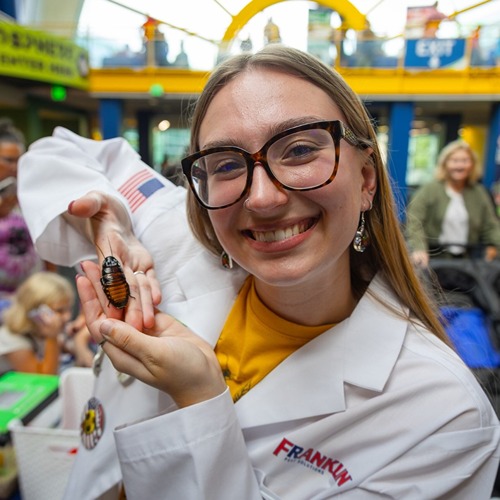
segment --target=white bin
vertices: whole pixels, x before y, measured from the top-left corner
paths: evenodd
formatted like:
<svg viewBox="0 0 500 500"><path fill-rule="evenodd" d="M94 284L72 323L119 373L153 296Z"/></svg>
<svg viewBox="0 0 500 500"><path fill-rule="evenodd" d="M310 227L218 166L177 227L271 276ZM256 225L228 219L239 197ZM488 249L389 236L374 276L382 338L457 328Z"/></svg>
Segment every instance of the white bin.
<svg viewBox="0 0 500 500"><path fill-rule="evenodd" d="M23 500L61 500L80 441L79 423L84 405L91 396L94 377L91 369L83 368L70 368L62 373L60 381L60 398L53 403L40 415L32 422L26 426L19 420L12 421L9 425L17 463L20 492ZM59 423L58 428L52 427Z"/></svg>

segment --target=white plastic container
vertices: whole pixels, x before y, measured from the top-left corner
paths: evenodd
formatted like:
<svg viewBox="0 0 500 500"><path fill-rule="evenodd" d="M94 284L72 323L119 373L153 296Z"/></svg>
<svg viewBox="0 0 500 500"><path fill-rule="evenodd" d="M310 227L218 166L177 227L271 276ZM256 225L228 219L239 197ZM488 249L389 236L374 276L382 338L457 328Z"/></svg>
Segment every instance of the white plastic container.
<svg viewBox="0 0 500 500"><path fill-rule="evenodd" d="M61 500L80 442L80 433L79 426L83 408L91 395L94 377L90 368L69 368L62 373L60 379L59 398L50 405L28 425L24 425L20 420L14 420L9 425L16 458L20 491L23 500Z"/></svg>

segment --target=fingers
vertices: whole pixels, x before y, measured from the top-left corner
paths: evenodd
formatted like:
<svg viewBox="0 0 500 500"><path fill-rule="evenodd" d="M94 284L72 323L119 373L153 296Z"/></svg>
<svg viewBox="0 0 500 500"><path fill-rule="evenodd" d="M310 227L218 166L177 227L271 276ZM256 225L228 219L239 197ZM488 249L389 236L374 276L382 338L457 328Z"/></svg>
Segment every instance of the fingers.
<svg viewBox="0 0 500 500"><path fill-rule="evenodd" d="M151 298L151 285L146 273L139 271L133 272L133 278L137 284L137 291L136 298L139 302L140 307L145 328L152 328L154 325L154 307Z"/></svg>
<svg viewBox="0 0 500 500"><path fill-rule="evenodd" d="M87 228L86 233L96 247L96 252L100 265L106 257L111 256L117 260L127 280L131 295L126 308L119 315L113 314L106 314L110 317L120 317L124 314L127 322L139 330L143 330L143 325L147 328L152 328L154 324L154 309L161 301L161 289L153 268L153 260L148 251L134 235L132 229L128 213L120 201L104 193L92 191L72 202L68 208L68 214L89 219L90 223ZM95 286L104 310L111 309L109 302L105 302L103 293L99 291L101 274L92 268L88 277ZM133 274L139 270L143 273Z"/></svg>
<svg viewBox="0 0 500 500"><path fill-rule="evenodd" d="M429 256L427 252L423 251L417 251L412 253L411 258L412 262L418 267L422 268L426 268L428 266L429 262Z"/></svg>
<svg viewBox="0 0 500 500"><path fill-rule="evenodd" d="M132 280L137 284L137 290L135 298L140 301L140 305L142 312L142 318L145 328L152 328L154 325L155 306L159 304L161 297L160 287L153 269L149 269L147 272L139 271L134 271Z"/></svg>
<svg viewBox="0 0 500 500"><path fill-rule="evenodd" d="M85 273L86 276L90 281L93 287L103 313L105 313L107 317L117 318L118 319L122 317L123 311L111 305L103 289L101 282L101 268L96 264L90 261L82 262L82 269ZM87 315L86 317L88 321Z"/></svg>
<svg viewBox="0 0 500 500"><path fill-rule="evenodd" d="M98 343L102 340L99 330L99 325L106 317L115 318L121 318L124 312L111 306L102 288L100 280L101 274L99 266L91 261L81 262L81 266L86 276L78 275L76 280L77 288L86 322L93 339Z"/></svg>
<svg viewBox="0 0 500 500"><path fill-rule="evenodd" d="M142 381L147 384L158 387L158 383L155 376L151 373L150 366L141 361L141 353L146 352L154 352L159 355L157 346L151 345L152 338L143 334L127 324L113 321L114 320L105 320L100 325L100 337L106 340L102 345L102 347L116 369L121 372L126 373Z"/></svg>
<svg viewBox="0 0 500 500"><path fill-rule="evenodd" d="M81 275L77 275L76 281L77 289L80 299L83 312L84 313L89 331L93 339L96 343L100 343L103 339L100 333L98 326L99 317L102 313L102 309L101 305L91 281L85 276Z"/></svg>
<svg viewBox="0 0 500 500"><path fill-rule="evenodd" d="M80 264L88 282L78 279L77 284L80 297L87 324L89 324L89 309L93 309L90 317L95 318L94 309L99 309L98 312L109 318L123 319L136 329L141 331L145 328L152 328L155 323L155 305L153 295L159 295L159 285L152 269L144 273L135 274L130 271L126 271L126 277L130 290L130 296L126 308L118 309L111 304L104 291L101 282L101 268L95 263L87 261ZM95 340L100 341L100 336Z"/></svg>
<svg viewBox="0 0 500 500"><path fill-rule="evenodd" d="M151 295L154 306L158 306L161 302L162 298L161 289L159 281L156 276L154 269L150 269L147 274L150 281L151 289Z"/></svg>
<svg viewBox="0 0 500 500"><path fill-rule="evenodd" d="M147 384L157 388L169 394L180 408L209 399L223 392L227 388L219 364L213 350L209 345L172 317L160 312L157 324L162 327L150 335L142 334L127 324L116 320L105 320L100 325L101 336L107 341L101 346L117 370L135 377Z"/></svg>
<svg viewBox="0 0 500 500"><path fill-rule="evenodd" d="M105 202L103 196L97 192L93 191L71 202L68 207L68 213L75 216L80 217L87 218L95 216L99 211L101 211Z"/></svg>

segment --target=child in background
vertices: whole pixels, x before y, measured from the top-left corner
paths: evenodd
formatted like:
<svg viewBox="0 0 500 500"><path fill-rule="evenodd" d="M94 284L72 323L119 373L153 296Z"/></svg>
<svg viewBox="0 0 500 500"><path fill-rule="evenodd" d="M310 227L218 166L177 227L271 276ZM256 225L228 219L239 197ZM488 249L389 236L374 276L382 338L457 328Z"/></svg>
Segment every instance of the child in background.
<svg viewBox="0 0 500 500"><path fill-rule="evenodd" d="M67 279L56 273L48 271L41 271L33 274L21 284L13 297L11 305L5 311L3 317L4 323L0 328L0 356L3 371L10 370L33 373L46 374L58 374L65 328L71 319L75 295L73 286Z"/></svg>

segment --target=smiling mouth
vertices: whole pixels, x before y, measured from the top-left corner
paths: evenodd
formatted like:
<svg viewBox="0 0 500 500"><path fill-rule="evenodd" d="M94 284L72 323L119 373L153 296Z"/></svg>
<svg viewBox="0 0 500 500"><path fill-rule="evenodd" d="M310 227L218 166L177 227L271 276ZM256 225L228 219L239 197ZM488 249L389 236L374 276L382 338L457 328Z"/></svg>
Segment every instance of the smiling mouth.
<svg viewBox="0 0 500 500"><path fill-rule="evenodd" d="M287 239L305 232L315 224L317 219L308 219L308 220L283 228L271 231L252 231L248 230L243 233L256 241L270 243L283 241Z"/></svg>

